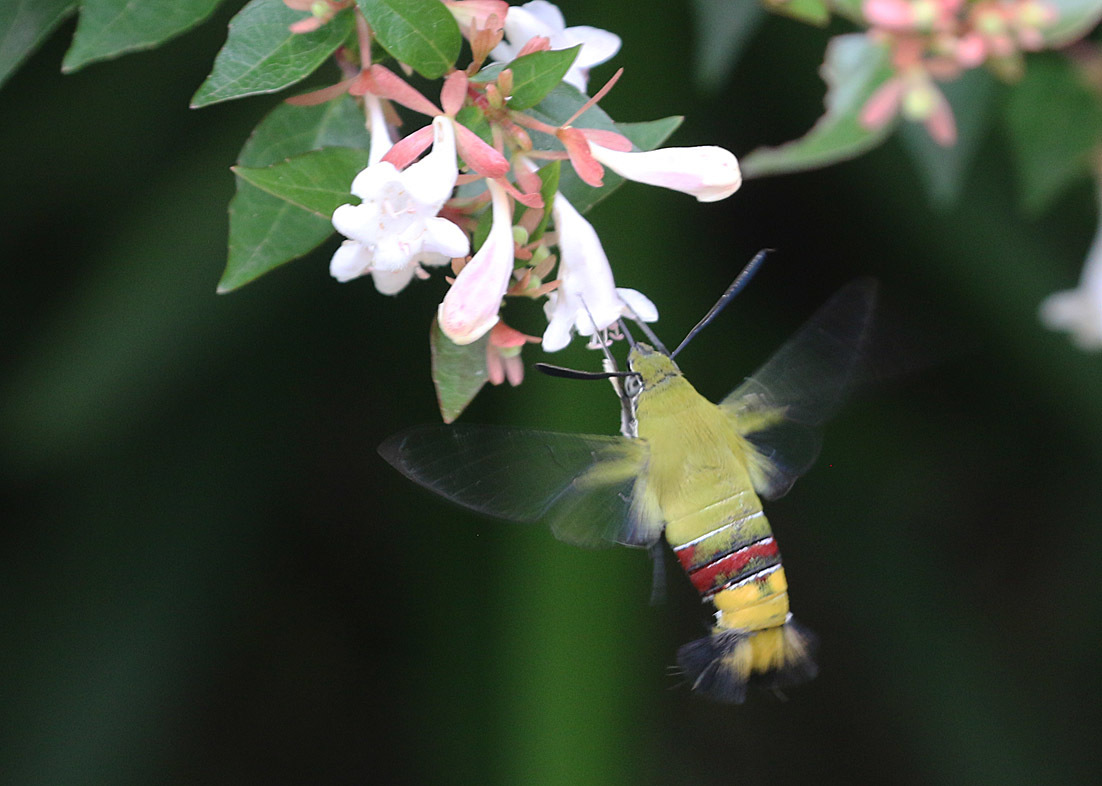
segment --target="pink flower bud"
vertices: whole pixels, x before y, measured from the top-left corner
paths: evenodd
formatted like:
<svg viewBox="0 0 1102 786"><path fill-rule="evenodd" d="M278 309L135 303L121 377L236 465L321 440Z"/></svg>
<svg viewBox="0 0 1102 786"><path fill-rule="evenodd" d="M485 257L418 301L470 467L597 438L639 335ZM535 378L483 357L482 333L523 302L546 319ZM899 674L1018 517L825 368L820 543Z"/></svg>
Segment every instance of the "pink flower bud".
<svg viewBox="0 0 1102 786"><path fill-rule="evenodd" d="M438 323L444 334L456 344L463 345L476 341L497 323L501 303L511 278L514 264L514 245L511 207L508 195L499 184L491 180L486 182L492 197L492 227L480 250L460 272L438 308Z"/></svg>
<svg viewBox="0 0 1102 786"><path fill-rule="evenodd" d="M469 31L490 30L502 30L509 7L505 0L444 0L445 5L456 20L462 32L467 35Z"/></svg>
<svg viewBox="0 0 1102 786"><path fill-rule="evenodd" d="M905 0L865 0L861 8L867 21L873 26L896 30L906 30L914 27L915 23L914 11L910 3Z"/></svg>

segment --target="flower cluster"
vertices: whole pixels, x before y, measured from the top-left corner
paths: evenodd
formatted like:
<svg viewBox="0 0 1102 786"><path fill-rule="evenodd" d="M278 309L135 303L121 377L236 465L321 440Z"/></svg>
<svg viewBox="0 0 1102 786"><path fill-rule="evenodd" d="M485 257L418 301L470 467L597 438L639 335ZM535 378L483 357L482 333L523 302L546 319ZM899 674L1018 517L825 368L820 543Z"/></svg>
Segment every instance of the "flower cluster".
<svg viewBox="0 0 1102 786"><path fill-rule="evenodd" d="M862 110L861 121L867 128L880 128L900 112L907 119L923 123L931 137L942 146L952 145L956 138L956 126L952 111L936 82L955 79L965 70L985 65L1006 78L1015 78L1022 70L1022 52L1040 50L1044 45L1043 31L1057 20L1057 10L1041 0L864 0L861 11L871 28L870 34L890 47L895 74L872 95Z"/></svg>
<svg viewBox="0 0 1102 786"><path fill-rule="evenodd" d="M580 47L562 81L585 93L591 68L615 56L621 42L614 34L591 27L567 27L557 7L543 0L512 8L500 0L445 0L471 47L474 59L469 67L445 75L437 104L371 57L372 32L359 17L359 67L349 69L344 82L297 100L300 104L325 100L346 91L362 99L371 136L368 166L352 181L351 194L360 200L338 207L332 217L334 227L347 238L333 256L329 271L341 283L370 274L379 292L395 295L432 267L449 266L454 277L436 312L439 328L454 344L468 345L488 335L487 368L490 381L517 384L524 374L519 355L522 345L539 340L547 352L565 348L575 333L596 340L622 317L654 322L659 315L652 301L636 290L618 287L596 230L564 195L546 187L540 170L570 164L587 185L601 187L606 167L626 179L684 192L705 202L723 199L738 189L742 181L736 157L724 149L710 146L637 151L629 140L614 131L573 126L575 120L606 93L615 78L558 127L509 106L514 84L510 65L518 56ZM524 335L502 322L502 305L507 297L544 298L548 323L541 339ZM431 118L431 123L398 139L395 104ZM311 4L314 15L299 25L305 30L326 23L343 3ZM485 62L504 64L488 78L479 76ZM557 142L533 145L534 134Z"/></svg>

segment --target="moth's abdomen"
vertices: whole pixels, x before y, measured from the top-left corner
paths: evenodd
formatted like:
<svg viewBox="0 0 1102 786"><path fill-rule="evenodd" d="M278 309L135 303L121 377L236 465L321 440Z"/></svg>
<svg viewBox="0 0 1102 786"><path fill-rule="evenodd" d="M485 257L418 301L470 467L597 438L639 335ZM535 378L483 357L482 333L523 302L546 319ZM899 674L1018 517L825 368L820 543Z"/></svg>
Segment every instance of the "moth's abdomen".
<svg viewBox="0 0 1102 786"><path fill-rule="evenodd" d="M732 518L713 530L682 543L669 542L703 600L715 603L717 617L711 635L680 648L678 662L692 681L694 689L720 700L742 702L749 684L773 686L790 685L812 678L817 671L812 657L813 639L792 621L789 609L787 581L778 547L764 515L760 510Z"/></svg>

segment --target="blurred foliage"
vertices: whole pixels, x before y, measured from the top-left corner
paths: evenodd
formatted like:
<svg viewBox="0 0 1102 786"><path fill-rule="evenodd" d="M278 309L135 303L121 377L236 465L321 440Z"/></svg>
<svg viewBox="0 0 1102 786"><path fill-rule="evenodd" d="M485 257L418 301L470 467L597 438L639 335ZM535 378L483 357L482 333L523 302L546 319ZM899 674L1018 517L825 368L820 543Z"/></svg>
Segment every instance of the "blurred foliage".
<svg viewBox="0 0 1102 786"><path fill-rule="evenodd" d="M572 550L543 531L469 517L404 482L373 450L391 430L436 418L426 334L442 288L438 278L386 299L366 281L337 286L326 271L333 244L237 292L219 297L234 160L247 133L275 103L266 97L192 112L185 107L224 39L231 8L161 49L59 75L71 21L0 90L0 149L7 151L0 243L4 259L0 450L7 506L2 544L3 782L23 784L230 783L1092 783L1099 773L1098 581L1102 576L1102 418L1100 361L1039 328L1035 307L1046 293L1072 284L1095 226L1092 190L1084 180L1057 195L1044 215L1023 216L1011 180L1013 142L997 134L979 148L953 212L932 212L900 140L830 170L750 182L729 201L709 205L632 184L591 212L622 283L653 295L661 310L660 335L675 343L759 247L779 249L751 288L678 359L701 391L716 400L758 364L831 292L855 275L875 274L925 336L927 368L854 403L829 429L821 462L785 499L767 508L785 554L796 614L821 637L820 677L781 701L766 693L737 708L704 704L665 672L679 644L701 634L703 612L683 578L672 573L667 604L649 608L649 561L637 550ZM687 5L562 3L567 20L618 31L626 74L603 105L622 122L685 113L675 144L722 144L738 152L797 137L821 112L822 87L812 76L823 51L823 31L769 15L730 79L706 99L690 91L692 24ZM608 387L529 375L522 388L484 391L464 420L613 433L619 416ZM552 359L567 366L594 367L596 357L577 346ZM535 308L515 321L538 333Z"/></svg>

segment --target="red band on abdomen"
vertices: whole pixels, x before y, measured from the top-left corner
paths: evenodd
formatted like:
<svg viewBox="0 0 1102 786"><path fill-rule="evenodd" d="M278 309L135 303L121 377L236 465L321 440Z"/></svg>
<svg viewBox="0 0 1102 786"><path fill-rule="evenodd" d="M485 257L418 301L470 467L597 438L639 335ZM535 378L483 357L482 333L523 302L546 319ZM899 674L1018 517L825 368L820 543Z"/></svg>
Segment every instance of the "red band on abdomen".
<svg viewBox="0 0 1102 786"><path fill-rule="evenodd" d="M779 563L779 551L775 540L770 537L735 551L689 574L694 585L703 595L714 592L727 584L771 565Z"/></svg>

